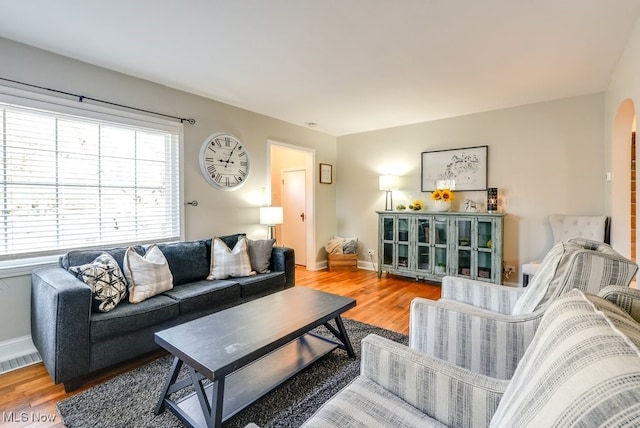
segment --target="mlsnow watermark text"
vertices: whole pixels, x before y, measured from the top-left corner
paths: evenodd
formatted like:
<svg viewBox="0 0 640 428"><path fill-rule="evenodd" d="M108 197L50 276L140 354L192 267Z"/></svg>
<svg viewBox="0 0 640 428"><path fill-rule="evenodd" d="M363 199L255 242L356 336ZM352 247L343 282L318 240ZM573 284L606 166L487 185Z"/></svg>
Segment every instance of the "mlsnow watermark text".
<svg viewBox="0 0 640 428"><path fill-rule="evenodd" d="M30 422L28 423L37 422L55 422L57 415L49 413L29 412L3 412L1 422Z"/></svg>

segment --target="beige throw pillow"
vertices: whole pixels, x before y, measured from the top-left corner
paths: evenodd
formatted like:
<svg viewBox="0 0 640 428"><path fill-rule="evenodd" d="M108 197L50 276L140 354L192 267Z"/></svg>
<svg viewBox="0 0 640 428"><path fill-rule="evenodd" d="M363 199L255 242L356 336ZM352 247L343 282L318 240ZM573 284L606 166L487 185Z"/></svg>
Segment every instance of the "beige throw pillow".
<svg viewBox="0 0 640 428"><path fill-rule="evenodd" d="M220 279L225 279L229 277L240 277L253 275L257 274L252 269L249 255L247 239L241 236L232 250L219 238L214 238L212 242L211 261L210 275L206 278L209 280Z"/></svg>
<svg viewBox="0 0 640 428"><path fill-rule="evenodd" d="M161 250L154 244L147 249L144 257L139 255L132 247L128 248L125 254L123 265L125 275L129 283L129 303L139 303L151 297L173 288L173 277L166 259Z"/></svg>

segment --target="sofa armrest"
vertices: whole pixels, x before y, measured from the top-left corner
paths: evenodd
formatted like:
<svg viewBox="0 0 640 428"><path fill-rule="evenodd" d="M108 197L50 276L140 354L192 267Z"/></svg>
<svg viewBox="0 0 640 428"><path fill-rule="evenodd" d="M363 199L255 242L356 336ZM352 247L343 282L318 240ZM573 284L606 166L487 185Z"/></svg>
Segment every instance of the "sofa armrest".
<svg viewBox="0 0 640 428"><path fill-rule="evenodd" d="M89 372L89 334L92 294L89 287L66 270L59 267L45 267L36 269L32 273L31 290L31 332L33 341L40 354L44 364L56 384L77 378L82 374Z"/></svg>
<svg viewBox="0 0 640 428"><path fill-rule="evenodd" d="M361 375L367 377L429 416L449 426L487 427L509 382L484 376L430 356L374 334L370 334L362 340Z"/></svg>
<svg viewBox="0 0 640 428"><path fill-rule="evenodd" d="M291 248L278 246L274 246L272 250L271 263L270 270L278 272L285 272L285 288L293 287L295 284L295 263L294 250Z"/></svg>
<svg viewBox="0 0 640 428"><path fill-rule="evenodd" d="M524 293L526 289L519 287L512 287L455 277L447 276L442 279L442 299L455 301L472 305L484 309L505 314L510 314L517 301Z"/></svg>
<svg viewBox="0 0 640 428"><path fill-rule="evenodd" d="M411 303L410 318L409 347L481 374L501 379L510 379L533 338L542 318L543 310L521 315L505 315L477 308L473 306L455 302L435 301L416 297Z"/></svg>

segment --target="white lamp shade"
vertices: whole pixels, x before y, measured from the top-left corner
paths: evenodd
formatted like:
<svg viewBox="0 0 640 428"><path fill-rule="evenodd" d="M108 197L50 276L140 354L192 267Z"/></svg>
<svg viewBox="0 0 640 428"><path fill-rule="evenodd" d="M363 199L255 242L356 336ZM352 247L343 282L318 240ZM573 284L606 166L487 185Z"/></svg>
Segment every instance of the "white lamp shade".
<svg viewBox="0 0 640 428"><path fill-rule="evenodd" d="M274 225L283 223L283 207L260 207L260 224L267 225Z"/></svg>
<svg viewBox="0 0 640 428"><path fill-rule="evenodd" d="M398 188L399 181L399 177L395 175L383 175L379 176L379 190L394 190Z"/></svg>

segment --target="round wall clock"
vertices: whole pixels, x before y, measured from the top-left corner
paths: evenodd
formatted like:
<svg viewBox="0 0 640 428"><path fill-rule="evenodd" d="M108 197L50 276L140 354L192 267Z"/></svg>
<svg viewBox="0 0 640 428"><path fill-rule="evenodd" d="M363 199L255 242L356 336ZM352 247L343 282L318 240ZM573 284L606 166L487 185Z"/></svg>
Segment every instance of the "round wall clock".
<svg viewBox="0 0 640 428"><path fill-rule="evenodd" d="M236 137L227 133L215 133L206 138L200 150L199 161L202 174L209 184L218 189L228 191L235 190L245 183L249 173L250 165L249 156L243 143Z"/></svg>

